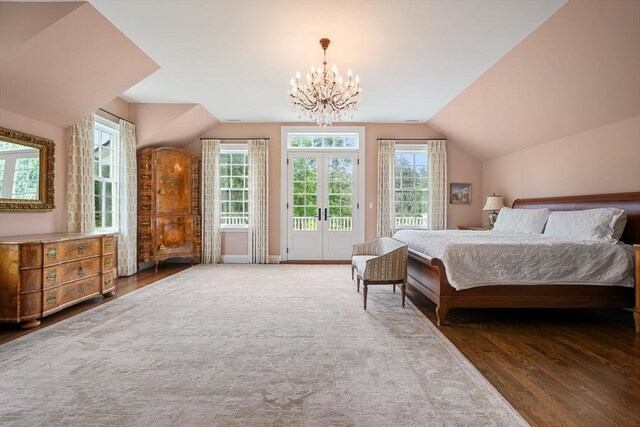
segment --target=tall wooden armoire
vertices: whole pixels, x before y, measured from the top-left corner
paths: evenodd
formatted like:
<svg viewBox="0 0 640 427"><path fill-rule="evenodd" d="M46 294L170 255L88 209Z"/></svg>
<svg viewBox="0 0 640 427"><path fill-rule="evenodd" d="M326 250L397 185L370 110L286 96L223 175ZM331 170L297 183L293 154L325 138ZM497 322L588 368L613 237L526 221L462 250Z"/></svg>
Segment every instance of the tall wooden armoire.
<svg viewBox="0 0 640 427"><path fill-rule="evenodd" d="M157 271L159 262L173 257L190 258L192 262L201 256L201 227L199 186L200 182L200 161L197 157L179 149L169 148L149 148L138 151L138 262L155 262Z"/></svg>

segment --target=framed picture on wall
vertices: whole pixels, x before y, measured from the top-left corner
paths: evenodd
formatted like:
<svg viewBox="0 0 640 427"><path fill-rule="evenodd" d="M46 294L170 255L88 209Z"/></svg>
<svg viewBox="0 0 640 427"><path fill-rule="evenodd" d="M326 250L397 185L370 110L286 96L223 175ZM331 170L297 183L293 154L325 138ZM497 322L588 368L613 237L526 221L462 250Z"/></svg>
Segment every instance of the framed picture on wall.
<svg viewBox="0 0 640 427"><path fill-rule="evenodd" d="M471 183L450 183L450 204L471 204Z"/></svg>

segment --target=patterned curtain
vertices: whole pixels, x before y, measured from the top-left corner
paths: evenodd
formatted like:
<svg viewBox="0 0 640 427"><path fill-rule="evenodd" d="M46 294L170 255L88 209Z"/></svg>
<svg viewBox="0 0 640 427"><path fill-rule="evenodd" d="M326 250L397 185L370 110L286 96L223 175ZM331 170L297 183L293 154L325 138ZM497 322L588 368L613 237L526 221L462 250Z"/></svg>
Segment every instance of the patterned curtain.
<svg viewBox="0 0 640 427"><path fill-rule="evenodd" d="M221 239L220 206L220 140L206 139L202 143L202 228L203 250L202 263L221 263Z"/></svg>
<svg viewBox="0 0 640 427"><path fill-rule="evenodd" d="M67 221L67 232L90 232L95 231L94 180L93 173L94 127L95 116L92 114L68 129L68 162L67 185L66 215Z"/></svg>
<svg viewBox="0 0 640 427"><path fill-rule="evenodd" d="M377 233L378 237L389 237L393 236L395 229L395 160L396 142L393 140L380 140L378 148L378 170Z"/></svg>
<svg viewBox="0 0 640 427"><path fill-rule="evenodd" d="M260 139L258 140L248 140L249 198L249 236L250 258L250 263L265 264L269 262L268 255L268 140Z"/></svg>
<svg viewBox="0 0 640 427"><path fill-rule="evenodd" d="M434 230L441 230L446 229L447 225L447 161L446 140L431 140L428 144L428 157L429 193L428 216L429 229Z"/></svg>
<svg viewBox="0 0 640 427"><path fill-rule="evenodd" d="M137 167L135 125L123 120L119 120L119 193L118 208L119 221L118 242L118 276L128 276L137 273Z"/></svg>

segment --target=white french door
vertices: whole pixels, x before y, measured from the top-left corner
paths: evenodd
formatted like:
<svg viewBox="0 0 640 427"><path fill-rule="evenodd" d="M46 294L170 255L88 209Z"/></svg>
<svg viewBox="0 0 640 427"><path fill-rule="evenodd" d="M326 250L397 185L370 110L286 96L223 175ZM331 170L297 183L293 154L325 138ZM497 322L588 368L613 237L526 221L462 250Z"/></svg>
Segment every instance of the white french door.
<svg viewBox="0 0 640 427"><path fill-rule="evenodd" d="M289 151L288 156L287 228L288 242L288 260L350 260L353 245L358 241L358 196L359 192L358 153L354 152L334 151L313 152L309 151Z"/></svg>

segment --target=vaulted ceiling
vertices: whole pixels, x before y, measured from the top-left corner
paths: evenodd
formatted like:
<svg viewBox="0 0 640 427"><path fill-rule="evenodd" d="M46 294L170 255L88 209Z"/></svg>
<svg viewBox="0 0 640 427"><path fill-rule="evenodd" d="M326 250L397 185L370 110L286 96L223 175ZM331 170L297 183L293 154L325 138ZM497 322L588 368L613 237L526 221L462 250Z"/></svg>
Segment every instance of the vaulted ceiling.
<svg viewBox="0 0 640 427"><path fill-rule="evenodd" d="M220 122L296 122L298 117L291 111L286 94L289 76L321 62L320 36L332 38L328 59L345 71L348 66L361 75L364 90L360 109L352 120L359 122L425 122L483 161L484 160L640 114L640 2L623 0L594 1L566 0L350 1L201 1L93 0L85 2L0 2L0 108L66 128L118 95L131 103L132 118L136 120L140 145L189 142Z"/></svg>

